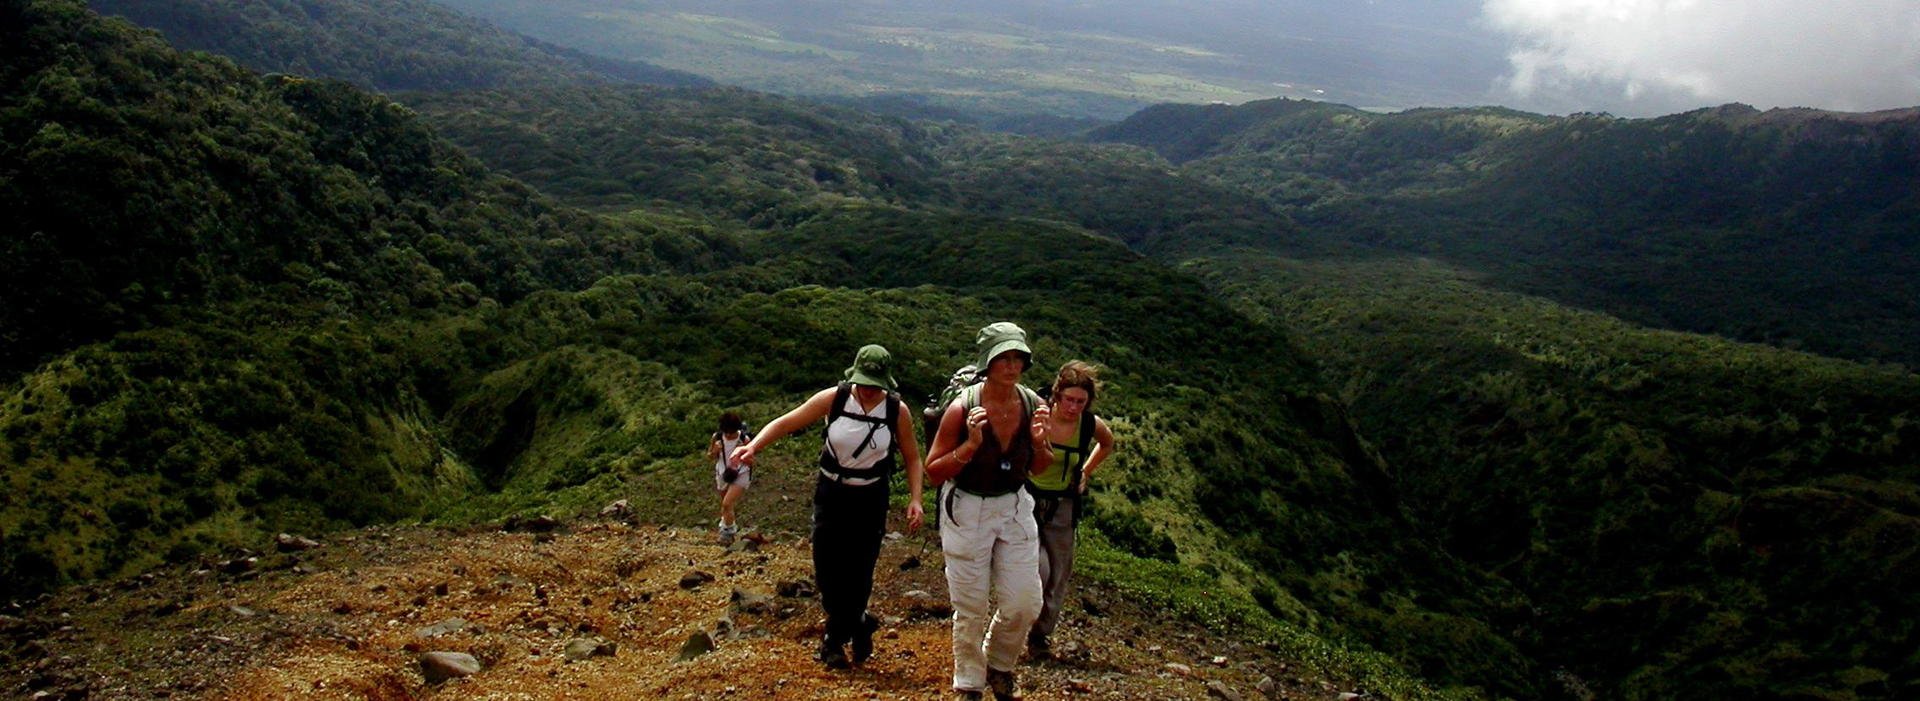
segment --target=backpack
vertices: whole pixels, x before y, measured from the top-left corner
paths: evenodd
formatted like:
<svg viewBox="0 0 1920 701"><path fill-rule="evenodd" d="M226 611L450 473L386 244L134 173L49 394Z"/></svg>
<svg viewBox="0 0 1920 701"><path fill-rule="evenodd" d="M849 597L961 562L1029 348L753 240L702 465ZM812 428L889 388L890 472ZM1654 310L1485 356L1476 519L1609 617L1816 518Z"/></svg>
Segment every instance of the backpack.
<svg viewBox="0 0 1920 701"><path fill-rule="evenodd" d="M852 392L852 383L842 382L837 386L829 414L825 421L829 425L841 418L853 419L869 426L867 438L854 452L854 458L873 445L873 437L881 428L892 432L902 408L902 401L897 393L888 392L884 400L883 417L873 417L845 412L845 406ZM855 478L864 479L876 477L883 481L897 467L897 458L893 451L869 469L853 470L842 467L833 453L830 444L823 448L819 461L819 468L838 478ZM896 441L895 450L899 447Z"/></svg>
<svg viewBox="0 0 1920 701"><path fill-rule="evenodd" d="M1082 469L1070 469L1065 490L1056 491L1037 488L1030 480L1025 486L1026 490L1035 497L1037 503L1044 504L1044 511L1035 515L1042 527L1052 522L1061 501L1071 501L1075 504L1072 516L1072 527L1076 528L1084 514L1082 495L1079 490L1083 474ZM1097 418L1091 411L1083 412L1078 429L1077 448L1064 448L1054 443L1056 453L1065 452L1069 455L1057 455L1056 459L1064 470L1071 464L1070 454L1080 452L1090 453L1094 446L1093 439L1097 425Z"/></svg>
<svg viewBox="0 0 1920 701"><path fill-rule="evenodd" d="M926 406L922 410L923 430L929 450L942 417L946 409L967 387L983 383L985 375L976 365L968 364L959 368L951 375L947 384L941 391L929 396Z"/></svg>
<svg viewBox="0 0 1920 701"><path fill-rule="evenodd" d="M753 439L754 433L744 425L739 429L739 443L743 445L749 442ZM723 442L723 432L717 431L712 434L711 441L716 442Z"/></svg>
<svg viewBox="0 0 1920 701"><path fill-rule="evenodd" d="M1077 448L1066 448L1053 443L1056 454L1064 452L1068 455L1057 455L1056 460L1064 470L1072 461L1069 457L1075 453L1090 453L1094 447L1093 438L1097 425L1095 416L1091 411L1082 413L1078 428ZM1068 499L1078 499L1082 473L1080 469L1070 469L1067 476L1067 484L1064 490L1056 491L1041 489L1029 483L1026 489L1037 498Z"/></svg>

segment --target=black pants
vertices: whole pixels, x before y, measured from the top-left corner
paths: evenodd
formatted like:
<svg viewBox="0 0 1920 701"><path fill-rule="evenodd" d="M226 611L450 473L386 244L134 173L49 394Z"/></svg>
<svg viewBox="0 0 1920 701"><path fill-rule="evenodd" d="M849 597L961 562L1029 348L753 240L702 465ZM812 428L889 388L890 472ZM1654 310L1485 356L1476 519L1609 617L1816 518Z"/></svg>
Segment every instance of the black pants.
<svg viewBox="0 0 1920 701"><path fill-rule="evenodd" d="M873 587L874 572L885 531L889 502L889 484L885 479L863 486L849 486L821 477L816 484L812 517L812 541L814 572L826 618L826 637L829 644L842 644L851 639L860 628Z"/></svg>

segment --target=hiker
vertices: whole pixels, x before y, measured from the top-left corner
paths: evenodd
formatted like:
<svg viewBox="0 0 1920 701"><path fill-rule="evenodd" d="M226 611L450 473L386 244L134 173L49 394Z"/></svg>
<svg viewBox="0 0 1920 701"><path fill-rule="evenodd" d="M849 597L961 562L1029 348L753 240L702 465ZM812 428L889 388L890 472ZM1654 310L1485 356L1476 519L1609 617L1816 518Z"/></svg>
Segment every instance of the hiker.
<svg viewBox="0 0 1920 701"><path fill-rule="evenodd" d="M720 496L720 509L717 533L722 544L730 544L738 532L735 507L750 484L750 466L739 463L731 457L735 449L751 440L753 435L745 429L744 420L736 412L728 411L721 416L717 430L712 436L708 451L708 458L714 461L715 487Z"/></svg>
<svg viewBox="0 0 1920 701"><path fill-rule="evenodd" d="M820 391L768 425L761 434L731 453L736 462L751 466L758 453L785 436L817 421L825 421L825 445L820 455L813 503L811 536L815 577L826 618L826 631L817 657L831 670L863 664L872 654L873 636L880 622L866 610L873 589L874 571L885 532L889 501L889 476L896 464L895 452L904 456L909 497L906 513L908 530L917 529L922 522L922 465L911 416L897 394L890 353L880 345L862 346L839 384Z"/></svg>
<svg viewBox="0 0 1920 701"><path fill-rule="evenodd" d="M1074 558L1075 530L1082 513L1081 497L1086 493L1091 474L1114 451L1114 437L1107 423L1090 410L1099 388L1098 367L1076 359L1059 368L1049 392L1049 441L1057 458L1053 466L1030 474L1025 488L1034 496L1034 515L1039 531L1039 574L1042 584L1043 599L1039 614L1027 640L1028 658L1038 661L1051 658L1051 636L1057 626L1068 591Z"/></svg>
<svg viewBox="0 0 1920 701"><path fill-rule="evenodd" d="M984 381L967 386L945 410L929 452L928 474L933 483L942 485L940 531L953 614L953 689L961 698L980 698L983 690L991 690L997 700L1020 698L1014 670L1041 604L1037 541L1033 497L1022 488L1030 471L1045 471L1054 460L1048 434L1049 410L1034 392L1018 382L1033 360L1024 330L1010 322L997 322L981 329L976 339L977 366L984 369Z"/></svg>

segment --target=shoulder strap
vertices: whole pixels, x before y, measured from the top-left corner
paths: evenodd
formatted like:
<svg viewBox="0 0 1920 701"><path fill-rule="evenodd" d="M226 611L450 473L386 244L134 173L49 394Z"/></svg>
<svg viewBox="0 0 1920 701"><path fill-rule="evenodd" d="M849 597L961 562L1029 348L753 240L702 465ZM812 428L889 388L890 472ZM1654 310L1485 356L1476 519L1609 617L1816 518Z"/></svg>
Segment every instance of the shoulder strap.
<svg viewBox="0 0 1920 701"><path fill-rule="evenodd" d="M1093 442L1098 420L1091 411L1082 411L1077 448L1086 456L1090 456L1093 448ZM1076 492L1084 470L1086 457L1082 457L1082 464L1075 467L1068 476L1068 484L1070 489Z"/></svg>
<svg viewBox="0 0 1920 701"><path fill-rule="evenodd" d="M1035 410L1043 401L1035 392L1023 384L1018 384L1016 387L1022 398L1026 414L1025 417L1029 422Z"/></svg>
<svg viewBox="0 0 1920 701"><path fill-rule="evenodd" d="M843 381L838 383L827 420L829 424L846 415L844 407L852 391L851 383Z"/></svg>

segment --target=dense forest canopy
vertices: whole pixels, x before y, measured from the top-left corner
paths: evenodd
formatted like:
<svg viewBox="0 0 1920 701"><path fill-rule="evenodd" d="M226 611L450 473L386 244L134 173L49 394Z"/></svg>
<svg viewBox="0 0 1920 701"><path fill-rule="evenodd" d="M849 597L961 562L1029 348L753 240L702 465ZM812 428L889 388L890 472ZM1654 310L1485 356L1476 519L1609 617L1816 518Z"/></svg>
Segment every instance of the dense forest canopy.
<svg viewBox="0 0 1920 701"><path fill-rule="evenodd" d="M1920 364L1920 109L1852 115L1804 110L1758 111L1740 104L1653 119L1619 119L1595 114L1552 119L1503 110L1420 110L1382 115L1329 104L1282 100L1236 106L1162 106L1092 133L1092 138L1151 147L1194 177L1246 186L1290 214L1318 241L1341 241L1448 260L1488 273L1493 284L1654 326L1706 332L1844 357Z"/></svg>
<svg viewBox="0 0 1920 701"><path fill-rule="evenodd" d="M238 3L232 0L89 0L88 5L103 15L120 15L140 25L160 30L175 47L224 55L257 72L333 78L381 91L477 89L583 83L633 82L672 85L706 85L712 82L693 74L661 68L642 61L609 59L520 36L426 0L276 0Z"/></svg>

